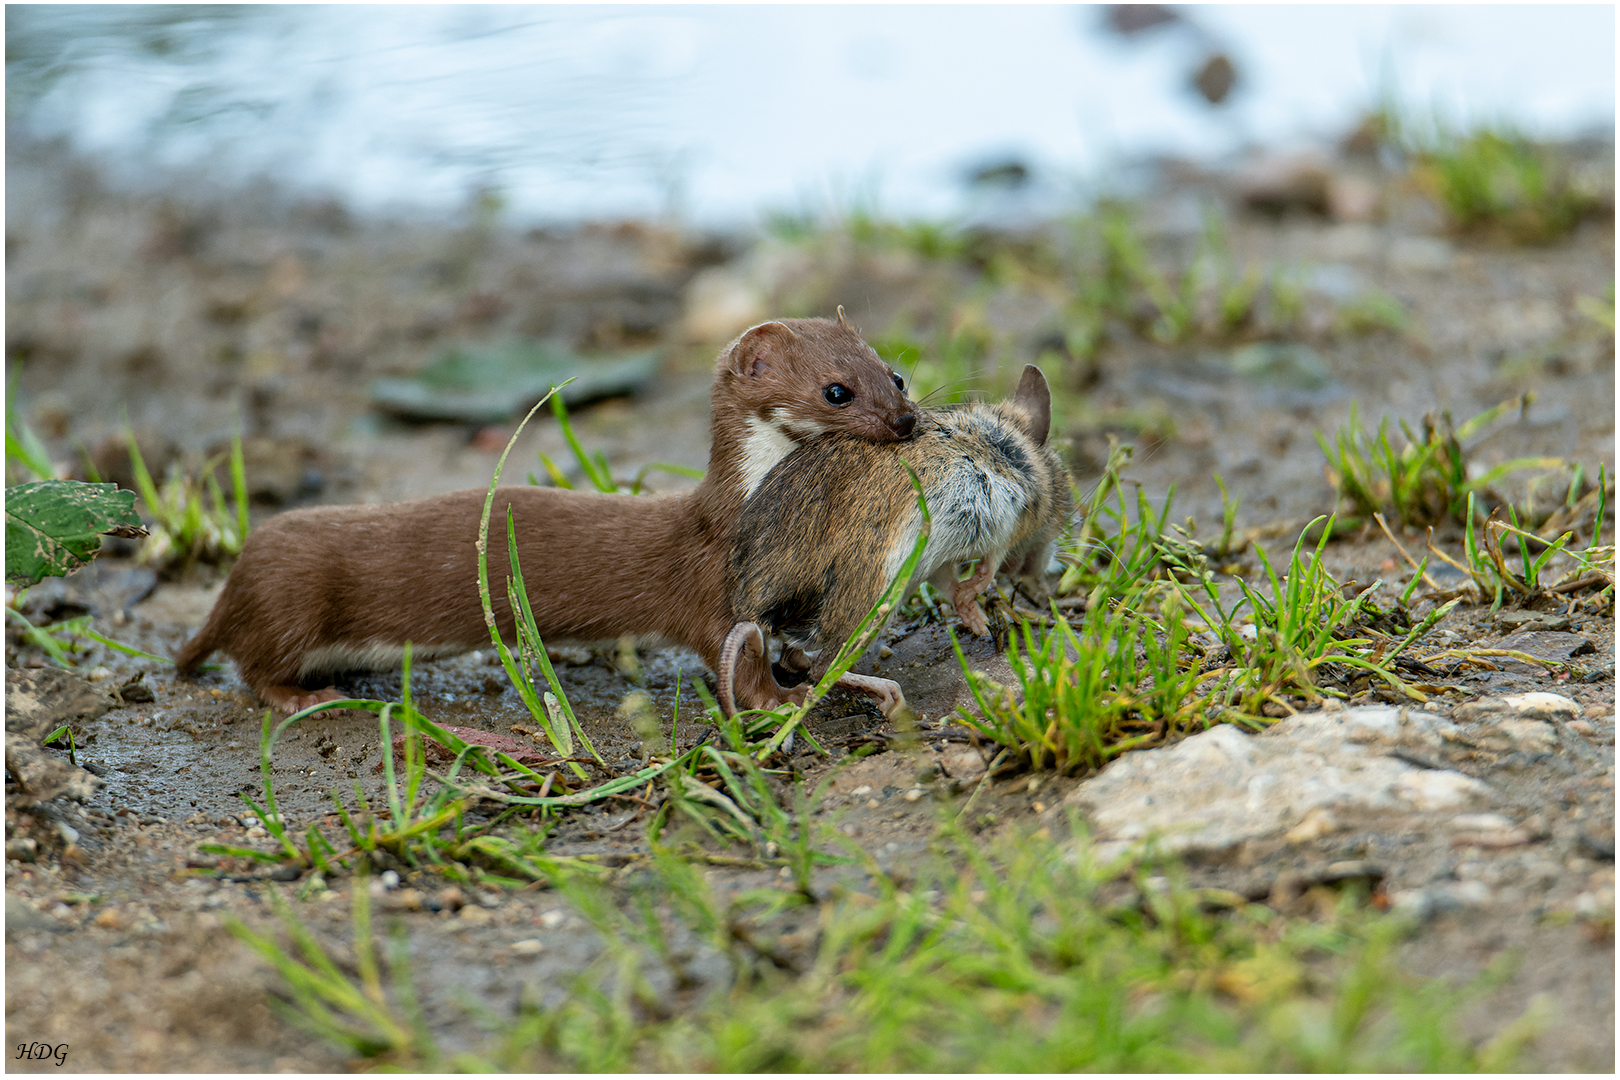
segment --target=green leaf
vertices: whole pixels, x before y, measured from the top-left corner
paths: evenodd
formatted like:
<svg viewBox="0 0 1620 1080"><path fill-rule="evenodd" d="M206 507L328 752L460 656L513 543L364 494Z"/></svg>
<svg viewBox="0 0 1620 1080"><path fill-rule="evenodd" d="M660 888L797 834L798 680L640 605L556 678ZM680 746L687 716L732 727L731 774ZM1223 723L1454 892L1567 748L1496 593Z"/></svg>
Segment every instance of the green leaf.
<svg viewBox="0 0 1620 1080"><path fill-rule="evenodd" d="M133 538L147 535L134 508L135 494L110 483L98 484L51 479L7 488L5 498L6 540L6 581L18 585L30 585L45 577L66 575L88 563L100 547L102 534Z"/></svg>

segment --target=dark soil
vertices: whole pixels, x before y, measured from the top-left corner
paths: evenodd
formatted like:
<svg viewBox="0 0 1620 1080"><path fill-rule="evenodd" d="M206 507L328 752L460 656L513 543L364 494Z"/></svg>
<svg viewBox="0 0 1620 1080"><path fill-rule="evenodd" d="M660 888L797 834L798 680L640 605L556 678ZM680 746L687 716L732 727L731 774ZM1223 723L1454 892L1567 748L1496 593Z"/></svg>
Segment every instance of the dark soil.
<svg viewBox="0 0 1620 1080"><path fill-rule="evenodd" d="M90 168L38 147L14 151L8 163L7 359L29 417L60 461L103 449L125 410L157 460L216 452L241 417L273 484L255 515L297 503L393 500L485 484L509 430L409 424L370 412L364 390L374 375L410 373L444 343L545 335L585 350L664 344L664 372L638 395L579 411L575 426L627 476L649 461L706 462L708 370L719 340L691 340L690 282L741 245L635 224L523 233L476 224L354 223L336 208L233 193L144 198L105 190ZM1333 432L1356 400L1364 422L1450 410L1459 421L1525 390L1538 395L1528 412L1501 422L1474 452L1481 467L1531 454L1614 468L1614 339L1574 312L1576 296L1603 296L1613 283L1613 224L1593 221L1556 246L1528 250L1440 240L1421 218L1379 226L1233 216L1238 261L1296 260L1379 285L1412 313L1408 333L1334 334L1325 324L1312 340L1332 377L1309 394L1216 374L1205 358L1228 345L1170 348L1120 339L1089 369L1058 372L1057 435L1081 484L1096 476L1112 435L1141 446L1130 474L1158 502L1176 484L1176 519L1195 514L1206 537L1220 520L1219 472L1274 556L1333 499L1312 432ZM222 929L226 913L269 926L264 872L199 856L198 844L260 840L240 793L260 798L260 707L229 667L193 678L92 645L78 663L96 687L121 687L127 703L75 724L80 756L104 778L93 799L13 811L8 780L7 839L35 838L37 857L7 859L7 1043L71 1043L67 1068L121 1071L340 1071L345 1059L272 1015L265 997L277 978ZM1453 847L1439 820L1394 813L1312 841L1252 843L1189 863L1193 881L1293 904L1276 883L1346 859L1376 862L1387 892L1477 880L1490 902L1436 913L1400 954L1410 970L1466 980L1505 955L1518 966L1464 1017L1469 1034L1487 1038L1546 998L1527 1068L1586 1071L1613 1067L1614 624L1612 612L1575 613L1566 631L1592 643L1563 674L1520 663L1454 675L1428 708L1443 714L1470 697L1549 689L1582 703L1588 728L1570 751L1484 756L1457 766L1498 789L1502 814L1545 823L1535 843L1495 851ZM822 810L897 873L971 796L971 824L990 841L1034 824L1064 830L1061 801L1082 779L1008 772L979 785L987 750L944 723L965 693L941 626L900 623L886 634L895 655L864 667L898 680L927 720L922 742L906 750L863 699L835 696L810 727L831 753L792 758L812 784L839 769ZM457 889L429 878L413 884L432 902L403 913L431 1026L447 1052L479 1046L482 1036L456 995L466 991L501 1016L583 966L602 946L553 893ZM680 674L680 744L701 738L700 661L679 649L642 649L639 682L603 647L558 664L571 699L604 759L631 769L648 753L618 711L627 693L644 686L667 724ZM382 791L376 720L318 716L291 729L274 752L275 793L287 821L301 828L332 813L330 789ZM848 254L827 259L815 287L775 279L760 290L822 314L841 301L869 332L937 304L943 276L925 263ZM433 721L526 737L535 727L491 652L417 665L413 699ZM161 580L147 599L97 614L101 633L167 655L203 621L224 574L194 567ZM644 850L645 805L618 799L564 817L549 850L628 862ZM1054 306L1008 287L984 305L1003 353L983 379L991 390L1037 352ZM1367 530L1327 548L1334 576L1404 587L1410 571L1383 534ZM1436 647L1493 644L1510 629L1485 609L1463 606L1439 626ZM349 928L345 881L297 909L339 955ZM520 477L540 451L570 461L557 426L546 420L525 433L511 459ZM1209 180L1169 188L1143 220L1170 223ZM7 681L43 661L7 624ZM345 682L355 697L398 698L397 672ZM712 869L722 888L766 884L770 871ZM1576 917L1585 897L1608 895L1608 919ZM1005 663L982 641L971 659L1005 679ZM1420 236L1431 245L1420 259L1401 246Z"/></svg>

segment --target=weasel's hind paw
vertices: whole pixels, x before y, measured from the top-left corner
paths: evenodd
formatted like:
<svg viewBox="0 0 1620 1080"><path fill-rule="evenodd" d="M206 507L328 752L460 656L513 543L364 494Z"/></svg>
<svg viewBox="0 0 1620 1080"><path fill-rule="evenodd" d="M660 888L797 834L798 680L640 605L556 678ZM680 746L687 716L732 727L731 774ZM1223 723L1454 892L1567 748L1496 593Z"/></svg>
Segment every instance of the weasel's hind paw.
<svg viewBox="0 0 1620 1080"><path fill-rule="evenodd" d="M281 685L269 687L259 692L259 696L280 715L287 716L322 703L341 700L348 696L331 686L317 690L307 690L301 687ZM360 715L361 710L329 710L327 715L340 716L346 714Z"/></svg>

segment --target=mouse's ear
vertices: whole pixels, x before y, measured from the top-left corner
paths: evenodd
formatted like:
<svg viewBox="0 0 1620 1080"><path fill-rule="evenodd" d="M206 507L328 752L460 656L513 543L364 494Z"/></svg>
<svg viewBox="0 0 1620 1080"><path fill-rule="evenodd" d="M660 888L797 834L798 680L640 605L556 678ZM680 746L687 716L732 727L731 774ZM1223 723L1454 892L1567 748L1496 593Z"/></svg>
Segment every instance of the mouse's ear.
<svg viewBox="0 0 1620 1080"><path fill-rule="evenodd" d="M1037 446L1044 445L1049 434L1051 411L1051 401L1048 383L1040 369L1032 364L1026 365L1014 397L1014 403L1028 418L1026 432Z"/></svg>
<svg viewBox="0 0 1620 1080"><path fill-rule="evenodd" d="M725 364L735 374L746 377L759 377L771 368L770 360L773 354L796 339L797 335L784 323L774 321L757 325L741 335L728 352Z"/></svg>

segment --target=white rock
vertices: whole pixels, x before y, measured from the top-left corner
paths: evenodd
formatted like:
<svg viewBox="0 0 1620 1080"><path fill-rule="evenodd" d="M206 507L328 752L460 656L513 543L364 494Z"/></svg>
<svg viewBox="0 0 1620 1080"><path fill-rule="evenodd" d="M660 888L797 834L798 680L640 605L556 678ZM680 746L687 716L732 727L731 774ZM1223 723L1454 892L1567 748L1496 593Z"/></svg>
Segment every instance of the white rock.
<svg viewBox="0 0 1620 1080"><path fill-rule="evenodd" d="M1126 845L1154 838L1159 848L1173 851L1220 850L1248 840L1299 830L1301 840L1332 822L1344 822L1367 810L1432 810L1458 806L1490 792L1484 783L1451 771L1420 769L1381 753L1386 745L1434 746L1452 724L1418 710L1379 707L1303 714L1281 721L1262 735L1249 735L1223 724L1169 747L1124 755L1074 791L1064 801L1079 808L1094 831L1096 858L1112 858ZM1306 820L1318 809L1327 817Z"/></svg>
<svg viewBox="0 0 1620 1080"><path fill-rule="evenodd" d="M543 951L545 945L538 939L531 938L514 942L510 947L510 951L516 956L534 956Z"/></svg>
<svg viewBox="0 0 1620 1080"><path fill-rule="evenodd" d="M1555 749L1558 741L1556 730L1550 725L1539 720L1517 719L1503 721L1496 726L1498 731L1509 738L1516 745L1532 751L1549 751Z"/></svg>
<svg viewBox="0 0 1620 1080"><path fill-rule="evenodd" d="M1450 906L1463 907L1481 906L1488 902L1491 896L1490 888L1482 881L1464 881L1445 887L1441 894L1451 902Z"/></svg>
<svg viewBox="0 0 1620 1080"><path fill-rule="evenodd" d="M964 747L945 752L941 757L940 764L952 779L963 780L976 779L985 772L985 763L981 754L970 747ZM851 794L861 794L858 791Z"/></svg>
<svg viewBox="0 0 1620 1080"><path fill-rule="evenodd" d="M1576 915L1584 920L1613 919L1615 907L1614 893L1612 888L1599 888L1582 893L1575 898L1574 906Z"/></svg>
<svg viewBox="0 0 1620 1080"><path fill-rule="evenodd" d="M1481 781L1450 770L1416 770L1399 777L1393 788L1399 795L1420 810L1427 811L1444 809L1465 804L1475 797L1487 794L1490 788Z"/></svg>
<svg viewBox="0 0 1620 1080"><path fill-rule="evenodd" d="M1505 696L1501 700L1526 719L1568 722L1580 719L1584 716L1583 706L1567 696L1544 692L1532 692L1523 694Z"/></svg>
<svg viewBox="0 0 1620 1080"><path fill-rule="evenodd" d="M1513 822L1503 815L1494 813L1480 813L1478 814L1464 814L1453 817L1449 823L1450 828L1460 831L1505 831L1513 828Z"/></svg>
<svg viewBox="0 0 1620 1080"><path fill-rule="evenodd" d="M758 286L728 267L715 267L702 271L694 276L686 291L685 310L682 329L687 339L700 342L722 342L766 317L766 300Z"/></svg>

